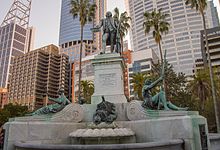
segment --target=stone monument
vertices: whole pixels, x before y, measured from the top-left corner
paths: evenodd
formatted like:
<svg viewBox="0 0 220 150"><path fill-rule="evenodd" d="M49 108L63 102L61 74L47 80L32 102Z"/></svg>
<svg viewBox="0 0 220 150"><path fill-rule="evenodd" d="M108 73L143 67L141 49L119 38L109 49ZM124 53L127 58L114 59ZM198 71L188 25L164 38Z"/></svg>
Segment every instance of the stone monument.
<svg viewBox="0 0 220 150"><path fill-rule="evenodd" d="M124 94L124 83L123 72L125 68L123 59L120 55L119 53L107 53L109 54L104 54L96 56L92 62L94 66L95 76L94 84L95 90L91 100L92 105L93 104L97 104L101 102L102 101L101 96L103 95L107 101L114 103L124 103L128 102Z"/></svg>
<svg viewBox="0 0 220 150"><path fill-rule="evenodd" d="M128 103L124 94L123 75L124 63L123 59L117 51L110 51L113 53L105 54L104 48L102 54L96 56L92 62L95 70L95 91L92 97L92 103L83 105L75 104L69 104L67 100L61 101L58 100L59 105L53 105L48 108L63 108L53 113L53 109L44 108L39 110L52 110L47 113L36 113L37 115L27 117L13 118L4 125L5 133L4 150L28 150L37 149L41 150L56 149L62 150L71 149L88 149L97 150L128 149L133 150L137 149L144 150L212 150L217 150L220 142L220 137L215 136L213 143L211 140L208 131L206 118L199 115L198 112L190 111L186 111L177 107L171 107L171 104L164 97L163 92L159 93L156 101L150 93L151 88L153 88L152 83L145 85L143 89L143 95L145 99L144 103L141 101L135 100ZM106 30L104 34L108 35L111 31L115 31L117 25L113 25L114 21L111 15L107 14L107 19L102 20L102 27ZM110 37L110 42L117 41L117 36ZM117 43L110 43L112 49L115 46ZM178 108L177 111L170 110L170 108ZM105 35L103 41L107 42ZM160 105L165 108L160 110ZM116 32L110 35L117 35ZM59 106L63 103L62 107ZM103 46L105 48L105 42ZM156 106L158 107L152 110ZM119 30L117 26L117 31Z"/></svg>

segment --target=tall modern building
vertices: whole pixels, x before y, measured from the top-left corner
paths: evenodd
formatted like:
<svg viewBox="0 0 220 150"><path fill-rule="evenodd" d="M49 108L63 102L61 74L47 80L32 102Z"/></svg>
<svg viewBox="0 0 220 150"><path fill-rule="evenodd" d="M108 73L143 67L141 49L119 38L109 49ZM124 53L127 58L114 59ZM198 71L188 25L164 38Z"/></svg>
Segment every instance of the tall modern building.
<svg viewBox="0 0 220 150"><path fill-rule="evenodd" d="M33 28L29 28L28 23L29 25L29 20L31 5L31 0L14 0L14 1L10 9L0 27L0 87L4 88L8 87L8 81L10 73L9 71L10 67L13 62L13 57L21 55L29 51L33 48L33 40L34 32Z"/></svg>
<svg viewBox="0 0 220 150"><path fill-rule="evenodd" d="M126 4L126 8L132 18L131 31L130 33L132 50L136 51L145 50L149 48L153 48L159 57L158 45L156 44L151 31L149 34L145 35L143 27L143 23L144 19L143 14L146 11L150 12L154 9L162 9L162 12L169 14L167 20L170 24L170 32L166 35L162 36L162 49L167 51L167 59L169 63L173 65L176 72L183 72L189 75L193 75L193 69L196 59L202 58L200 42L200 32L203 28L202 18L200 14L190 7L185 5L185 0L125 0ZM208 1L208 5L206 11L206 20L207 28L211 28L219 25L216 9L214 6L212 1Z"/></svg>
<svg viewBox="0 0 220 150"><path fill-rule="evenodd" d="M216 28L211 28L207 30L208 42L210 56L211 62L212 67L215 68L219 68L215 71L217 71L219 75L220 73L220 27L214 27ZM203 59L200 59L196 60L195 69L195 71L197 71L204 68L204 63L208 64L207 63L207 57L206 44L205 39L204 30L201 30L201 49L202 49L204 53L203 55Z"/></svg>
<svg viewBox="0 0 220 150"><path fill-rule="evenodd" d="M62 0L61 12L60 31L59 44L61 49L61 53L64 53L70 56L70 60L73 61L77 60L79 57L79 52L81 36L80 23L78 18L73 19L73 17L70 13L70 7L71 9L70 0ZM84 30L83 36L84 44L93 47L93 51L95 51L100 47L101 43L101 34L99 33L94 34L91 32L91 28L95 25L93 24L98 24L100 19L103 18L106 10L106 0L90 0L92 4L93 3L96 3L97 7L96 12L96 16L94 22L88 23L85 25ZM85 51L84 49L83 56L84 57L85 55Z"/></svg>
<svg viewBox="0 0 220 150"><path fill-rule="evenodd" d="M65 95L68 95L69 69L68 56L64 54L59 54L59 48L54 45L49 45L32 51L25 54L21 56L15 57L10 70L11 71L9 93L8 98L9 96L9 102L28 106L32 110L36 108L39 108L49 103L46 98L46 96L57 98L58 96L58 90L62 87L65 91Z"/></svg>

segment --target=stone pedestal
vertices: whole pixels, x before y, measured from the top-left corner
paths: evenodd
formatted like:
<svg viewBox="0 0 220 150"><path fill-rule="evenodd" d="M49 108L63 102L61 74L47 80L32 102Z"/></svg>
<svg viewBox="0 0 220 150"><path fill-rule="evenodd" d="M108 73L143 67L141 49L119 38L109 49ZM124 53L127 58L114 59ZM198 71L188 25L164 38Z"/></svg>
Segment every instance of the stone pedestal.
<svg viewBox="0 0 220 150"><path fill-rule="evenodd" d="M124 84L123 75L124 65L123 58L117 53L112 53L108 54L104 54L96 56L92 61L93 65L94 65L95 77L94 85L95 87L95 91L92 97L91 103L93 104L97 104L101 102L102 100L101 96L104 96L106 101L108 101L114 103L124 103L128 102L124 94Z"/></svg>

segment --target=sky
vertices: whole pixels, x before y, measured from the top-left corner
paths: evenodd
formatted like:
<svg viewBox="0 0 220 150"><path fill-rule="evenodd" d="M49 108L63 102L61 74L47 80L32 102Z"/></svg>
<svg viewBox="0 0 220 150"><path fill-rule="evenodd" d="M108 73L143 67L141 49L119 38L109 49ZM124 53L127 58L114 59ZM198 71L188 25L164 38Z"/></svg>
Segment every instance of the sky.
<svg viewBox="0 0 220 150"><path fill-rule="evenodd" d="M32 0L32 4L30 20L30 26L34 26L36 29L34 48L38 48L49 44L53 44L58 45L59 37L60 16L61 2L61 0ZM13 0L0 0L0 23L2 22L10 7L13 2ZM124 0L107 0L107 10L111 11L117 6L121 12L125 11ZM214 0L215 5L220 6L218 5L218 0ZM218 6L218 11L220 9ZM219 15L220 15L220 11L219 11Z"/></svg>
<svg viewBox="0 0 220 150"><path fill-rule="evenodd" d="M61 5L61 0L32 0L32 5L30 19L30 26L34 26L36 28L34 48L38 48L49 44L53 44L58 45L59 39L59 33ZM4 19L4 18L11 6L13 2L13 0L0 0L0 24ZM125 11L124 2L124 0L108 0L107 8L108 10L112 10L117 6L121 11Z"/></svg>

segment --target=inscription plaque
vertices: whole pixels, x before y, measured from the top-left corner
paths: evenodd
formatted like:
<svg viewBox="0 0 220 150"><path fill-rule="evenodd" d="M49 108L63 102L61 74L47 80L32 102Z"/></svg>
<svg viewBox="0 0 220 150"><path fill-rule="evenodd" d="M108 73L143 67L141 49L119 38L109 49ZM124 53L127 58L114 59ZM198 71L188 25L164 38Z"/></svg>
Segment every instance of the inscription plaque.
<svg viewBox="0 0 220 150"><path fill-rule="evenodd" d="M110 73L108 74L100 74L99 77L100 84L103 86L107 86L110 87L108 86L112 87L116 86L117 83L116 78L116 73Z"/></svg>

